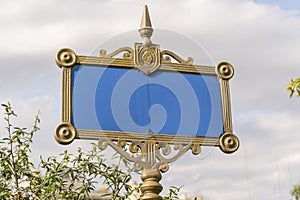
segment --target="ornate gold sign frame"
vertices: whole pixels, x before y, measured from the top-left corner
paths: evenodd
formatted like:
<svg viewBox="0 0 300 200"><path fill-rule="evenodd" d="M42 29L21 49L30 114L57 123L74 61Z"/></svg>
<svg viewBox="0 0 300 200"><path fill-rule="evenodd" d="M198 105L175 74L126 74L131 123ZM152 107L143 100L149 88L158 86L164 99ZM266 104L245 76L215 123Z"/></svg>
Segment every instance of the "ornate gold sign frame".
<svg viewBox="0 0 300 200"><path fill-rule="evenodd" d="M131 47L124 47L110 54L106 54L104 50L101 51L99 57L85 56L76 55L71 49L61 49L58 53L56 59L57 64L63 69L62 108L62 122L57 128L55 137L59 143L68 144L72 142L75 138L80 139L97 139L108 138L114 141L126 141L130 142L141 141L152 141L154 140L166 143L179 144L191 144L194 146L204 145L202 146L219 146L224 153L233 153L238 147L238 138L233 134L232 127L232 123L230 103L230 95L229 80L233 75L234 71L232 65L226 62L221 63L215 67L207 66L193 65L191 58L184 60L175 54L167 50L164 50L160 52L162 62L157 70L172 71L187 73L193 73L205 75L213 75L218 77L220 83L222 102L222 107L224 131L220 138L194 137L185 136L163 135L157 134L150 137L145 137L145 134L131 133L120 133L113 131L78 130L71 124L72 108L72 95L71 91L72 79L72 68L78 65L101 65L121 67L134 69L138 69L138 67L133 60L135 52ZM115 58L113 57L125 51L123 58ZM177 63L171 62L171 57L178 62Z"/></svg>
<svg viewBox="0 0 300 200"><path fill-rule="evenodd" d="M166 172L169 167L169 163L173 162L187 151L191 150L193 154L198 155L201 151L201 146L212 146L219 147L224 153L233 153L239 148L239 140L233 133L230 100L230 93L229 80L233 77L234 71L232 65L226 62L222 62L216 66L203 66L193 64L193 59L189 57L185 60L181 58L173 52L166 50L161 51L159 45L153 44L150 39L153 30L151 24L147 7L145 6L141 27L139 31L143 41L142 43L136 43L134 49L130 47L123 47L109 54L105 50L101 50L99 57L78 55L73 50L66 48L62 49L57 53L56 60L57 65L62 69L62 123L59 124L55 132L55 138L59 144L69 144L75 139L93 139L99 141L99 148L104 149L109 145L113 148L128 160L135 163L135 170L143 170L142 178L144 182L142 189L144 193L143 199L149 199L145 196L150 195L151 199L162 199L158 194L162 190L162 186L158 183L161 178L159 171ZM176 72L215 76L219 80L224 132L219 138L209 137L195 137L179 135L172 135L124 132L101 130L95 130L77 129L72 123L72 69L78 65L101 66L118 67L139 70L148 75L157 71L172 71ZM148 184L154 179L157 183L148 188ZM123 150L125 146L129 146L130 153ZM176 154L171 154L171 144ZM131 156L137 152L139 156Z"/></svg>

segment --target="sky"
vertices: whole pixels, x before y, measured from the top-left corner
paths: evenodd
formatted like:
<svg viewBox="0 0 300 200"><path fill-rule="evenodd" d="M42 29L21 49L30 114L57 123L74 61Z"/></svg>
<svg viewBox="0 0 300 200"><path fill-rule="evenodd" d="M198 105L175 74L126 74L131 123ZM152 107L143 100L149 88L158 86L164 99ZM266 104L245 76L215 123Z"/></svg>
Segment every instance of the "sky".
<svg viewBox="0 0 300 200"><path fill-rule="evenodd" d="M37 112L41 112L41 130L34 138L32 159L37 163L40 156L57 155L65 149L72 150L79 146L89 149L89 143L76 141L67 146L58 145L54 138L54 131L61 119L61 70L55 65L55 56L59 49L67 47L72 48L77 54L88 55L97 52L100 46L106 46L112 50L119 45L133 46L132 40L122 40L123 36L131 35L139 28L142 11L144 4L148 5L154 30L153 41L157 41L186 57L196 53L183 51L184 44L177 40L172 44L166 40L167 36L155 35L155 29L168 31L156 31L162 34L172 32L188 38L201 48L200 59L195 58L198 64L216 64L225 60L231 63L235 69L235 75L230 81L234 133L239 137L241 145L237 152L229 155L223 153L217 148L204 148L203 153L197 156L188 153L170 166L170 170L164 174L161 183L166 191L170 185L183 186L181 192L190 195L203 195L205 199L214 200L222 199L226 200L257 199L284 200L291 199L290 193L292 186L300 182L300 115L300 98L290 98L286 90L289 80L300 75L300 5L299 1L205 0L140 1L132 0L89 1L69 0L62 1L54 0L33 0L21 1L1 1L0 28L0 102L5 103L10 101L19 117L14 122L20 126L30 126ZM6 124L1 120L1 131ZM114 43L113 37L119 39ZM135 37L139 39L138 33Z"/></svg>
<svg viewBox="0 0 300 200"><path fill-rule="evenodd" d="M282 9L287 10L299 10L300 6L298 1L296 0L255 0L254 2L260 3L264 3L270 5L274 5L278 6Z"/></svg>

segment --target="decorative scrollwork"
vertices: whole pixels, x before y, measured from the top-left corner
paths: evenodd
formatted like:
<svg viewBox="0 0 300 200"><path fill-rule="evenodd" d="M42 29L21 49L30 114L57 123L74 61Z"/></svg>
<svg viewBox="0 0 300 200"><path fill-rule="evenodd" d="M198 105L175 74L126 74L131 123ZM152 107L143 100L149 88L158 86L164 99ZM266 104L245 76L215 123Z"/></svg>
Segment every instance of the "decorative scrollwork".
<svg viewBox="0 0 300 200"><path fill-rule="evenodd" d="M98 148L102 150L105 150L108 146L107 142L104 140L99 140L98 143Z"/></svg>
<svg viewBox="0 0 300 200"><path fill-rule="evenodd" d="M59 67L71 67L75 65L76 61L76 55L74 51L70 49L66 48L65 48L63 49L62 49L57 53L56 58L56 62Z"/></svg>
<svg viewBox="0 0 300 200"><path fill-rule="evenodd" d="M222 62L216 67L216 71L217 73L222 79L227 80L231 79L233 77L234 73L234 69L232 65L226 62Z"/></svg>
<svg viewBox="0 0 300 200"><path fill-rule="evenodd" d="M135 162L133 166L133 171L137 172L141 170L142 170L143 166L143 165L140 164L142 163Z"/></svg>
<svg viewBox="0 0 300 200"><path fill-rule="evenodd" d="M162 173L167 172L169 168L169 164L175 161L185 153L190 150L195 154L199 154L201 151L201 147L197 144L193 145L189 145L177 144L171 145L167 143L159 143L148 141L150 142L143 142L132 140L134 141L128 141L120 139L114 140L113 141L107 138L101 138L98 143L98 147L102 150L107 149L108 145L123 156L128 161L133 163L133 171L139 171L143 169L159 169ZM153 151L149 151L150 148ZM149 158L151 161L150 163Z"/></svg>
<svg viewBox="0 0 300 200"><path fill-rule="evenodd" d="M100 50L100 57L105 58L112 58L117 55L121 53L122 52L124 52L123 57L123 59L129 60L133 60L133 49L129 47L123 47L121 48L120 48L113 52L109 54L107 54L107 51L103 49Z"/></svg>
<svg viewBox="0 0 300 200"><path fill-rule="evenodd" d="M64 123L59 124L57 128L56 129L55 134L55 138L58 143L63 144L69 144L75 139L76 135L76 130L72 124L67 122L62 122Z"/></svg>
<svg viewBox="0 0 300 200"><path fill-rule="evenodd" d="M139 60L141 64L148 68L152 68L155 64L156 56L155 51L154 49L146 48L145 48L140 51L140 55Z"/></svg>
<svg viewBox="0 0 300 200"><path fill-rule="evenodd" d="M140 149L137 143L133 142L130 144L130 148L129 149L131 153L137 153Z"/></svg>
<svg viewBox="0 0 300 200"><path fill-rule="evenodd" d="M174 145L174 150L178 150L183 147L182 146L182 145L177 143L175 144Z"/></svg>
<svg viewBox="0 0 300 200"><path fill-rule="evenodd" d="M176 151L173 152L169 144L158 144L159 148L156 152L155 154L158 161L158 162L153 165L152 169L158 168L162 171L160 172L164 172L168 171L169 167L169 165L168 164L173 162L183 155L185 153L190 149L190 145L175 144L172 148ZM169 157L166 157L167 156Z"/></svg>
<svg viewBox="0 0 300 200"><path fill-rule="evenodd" d="M220 149L225 153L232 153L236 151L239 147L239 141L237 137L234 134L230 133L225 133L221 135L220 140Z"/></svg>
<svg viewBox="0 0 300 200"><path fill-rule="evenodd" d="M159 168L162 173L164 173L168 171L169 169L169 164L167 163L162 163Z"/></svg>
<svg viewBox="0 0 300 200"><path fill-rule="evenodd" d="M167 144L167 145L162 146L162 151L163 155L167 156L168 155L171 153L171 149L170 145Z"/></svg>
<svg viewBox="0 0 300 200"><path fill-rule="evenodd" d="M193 144L191 148L192 149L192 153L195 155L197 155L201 153L201 148L200 144Z"/></svg>
<svg viewBox="0 0 300 200"><path fill-rule="evenodd" d="M180 57L174 53L170 51L166 50L163 50L161 53L163 59L163 63L171 63L171 58L172 58L178 62L179 64L183 64L192 65L193 63L193 58L191 57L189 57L185 60Z"/></svg>
<svg viewBox="0 0 300 200"><path fill-rule="evenodd" d="M126 141L122 140L119 140L118 142L118 146L122 147L123 149L126 145Z"/></svg>

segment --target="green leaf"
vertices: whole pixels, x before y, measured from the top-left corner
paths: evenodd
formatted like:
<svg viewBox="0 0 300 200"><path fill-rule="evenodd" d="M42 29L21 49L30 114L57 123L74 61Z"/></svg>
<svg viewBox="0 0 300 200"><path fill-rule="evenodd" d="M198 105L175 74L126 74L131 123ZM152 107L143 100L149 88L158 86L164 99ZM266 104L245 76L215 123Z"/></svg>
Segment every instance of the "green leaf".
<svg viewBox="0 0 300 200"><path fill-rule="evenodd" d="M290 92L290 96L291 98L294 94L295 92L296 94L296 96L300 96L300 77L294 80L292 79L289 83L287 89L288 92Z"/></svg>

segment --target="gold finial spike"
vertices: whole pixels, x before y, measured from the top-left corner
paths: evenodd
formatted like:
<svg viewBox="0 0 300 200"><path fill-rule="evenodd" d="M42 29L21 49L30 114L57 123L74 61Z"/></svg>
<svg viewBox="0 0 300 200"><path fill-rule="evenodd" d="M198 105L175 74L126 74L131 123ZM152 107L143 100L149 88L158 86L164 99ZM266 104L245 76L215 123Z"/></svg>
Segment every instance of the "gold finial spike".
<svg viewBox="0 0 300 200"><path fill-rule="evenodd" d="M142 19L141 24L139 31L140 34L143 39L143 45L146 47L148 47L152 45L150 38L152 35L153 31L151 23L148 8L146 4L144 7Z"/></svg>
<svg viewBox="0 0 300 200"><path fill-rule="evenodd" d="M150 28L152 27L150 18L148 8L146 4L144 7L141 23L140 28L146 28L144 27Z"/></svg>

